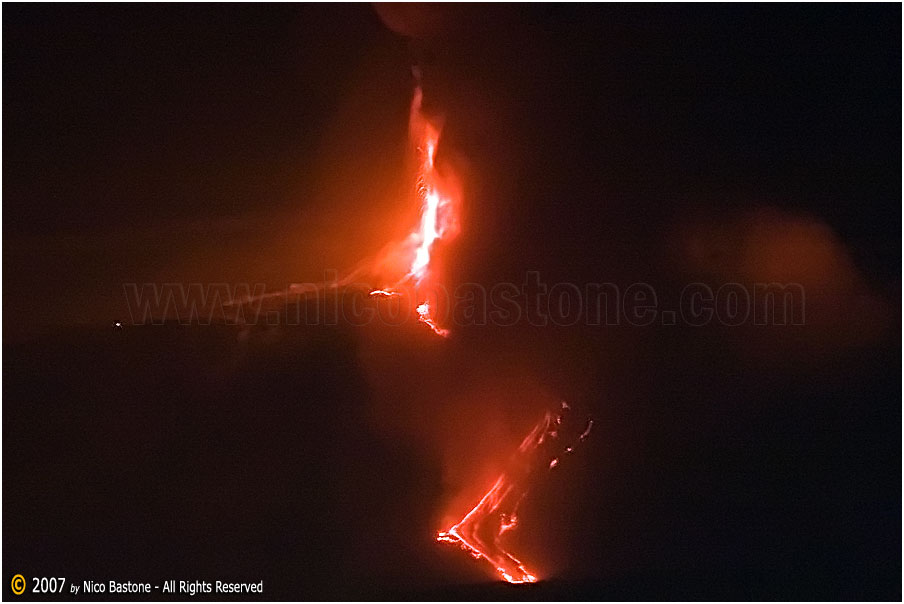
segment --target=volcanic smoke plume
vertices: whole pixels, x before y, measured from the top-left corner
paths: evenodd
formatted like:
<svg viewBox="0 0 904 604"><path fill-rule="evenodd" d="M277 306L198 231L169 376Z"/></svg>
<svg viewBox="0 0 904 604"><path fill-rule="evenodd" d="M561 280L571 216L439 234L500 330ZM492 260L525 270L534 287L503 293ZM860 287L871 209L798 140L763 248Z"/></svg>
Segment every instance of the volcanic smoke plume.
<svg viewBox="0 0 904 604"><path fill-rule="evenodd" d="M374 259L362 263L342 284L363 280L374 284L369 297L378 300L402 300L435 335L447 337L451 331L439 325L433 312L436 306L435 290L440 285L435 246L456 236L459 231L460 192L450 175L441 173L436 164L436 154L441 130L422 111L423 91L417 86L412 101L410 123L410 137L418 158L418 168L414 183L415 195L420 211L420 222L405 240L388 244ZM568 403L562 402L557 412L548 411L524 438L503 472L477 504L456 525L437 533L437 541L458 544L475 558L487 560L503 580L513 583L533 583L539 578L506 548L505 534L518 526L518 507L543 475L557 466L562 455L573 453L576 444L586 439L594 422L588 419L580 431L571 425ZM564 430L573 436L561 436Z"/></svg>
<svg viewBox="0 0 904 604"><path fill-rule="evenodd" d="M450 330L439 323L435 312L439 303L437 291L443 286L437 251L439 246L455 238L460 232L461 188L448 167L443 171L437 161L441 130L436 118L426 116L423 106L424 95L418 80L412 98L409 122L409 137L418 164L412 183L412 196L419 209L419 221L406 238L389 243L373 257L362 262L346 276L333 283L296 285L289 292L302 298L319 296L323 291L365 287L374 303L399 303L435 334L444 338L450 336ZM531 583L539 580L506 546L505 534L518 526L518 507L544 474L558 466L561 456L572 453L577 443L586 439L593 424L588 418L581 429L571 425L568 403L562 402L558 411L548 411L524 438L514 455L509 460L505 470L481 499L456 525L437 533L437 541L458 544L475 558L488 561L501 578L512 583ZM419 81L420 73L416 67L413 74ZM571 437L562 437L562 431L568 432Z"/></svg>
<svg viewBox="0 0 904 604"><path fill-rule="evenodd" d="M390 264L387 260L399 256L408 257L407 270L402 278L391 284L384 284L371 292L371 296L388 297L401 294L400 287L415 287L415 296L420 295L419 291L428 290L436 285L436 269L431 264L434 245L440 240L454 238L459 229L456 199L443 190L435 159L439 140L439 128L433 125L422 113L423 93L419 86L415 91L411 109L410 134L418 155L419 167L416 182L416 196L421 209L419 225L404 242L388 246L379 261L380 265ZM427 296L418 300L415 309L420 320L439 336L447 336L449 332L437 324L433 312L437 301Z"/></svg>
<svg viewBox="0 0 904 604"><path fill-rule="evenodd" d="M436 246L442 241L449 242L459 233L459 213L460 195L453 179L441 173L436 164L436 157L440 136L440 127L427 118L422 111L423 93L420 86L416 86L411 105L409 128L409 135L418 166L410 191L419 208L420 220L405 239L388 243L375 256L361 262L346 276L333 283L309 284L297 284L290 287L289 293L302 298L315 297L328 290L367 288L371 297L378 301L385 298L400 299L410 313L415 313L418 319L437 335L444 337L449 336L449 330L440 326L436 318L436 309L438 304L439 270L434 258Z"/></svg>

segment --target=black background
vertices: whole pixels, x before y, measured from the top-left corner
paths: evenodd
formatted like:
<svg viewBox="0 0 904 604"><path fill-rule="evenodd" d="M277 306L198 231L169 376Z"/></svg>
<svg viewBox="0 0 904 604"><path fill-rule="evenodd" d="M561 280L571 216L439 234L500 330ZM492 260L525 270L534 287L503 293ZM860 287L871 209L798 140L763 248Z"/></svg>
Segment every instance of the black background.
<svg viewBox="0 0 904 604"><path fill-rule="evenodd" d="M101 580L215 579L265 582L266 598L901 599L900 284L901 6L715 6L431 8L408 19L423 26L412 41L389 30L370 6L6 6L3 11L4 225L3 573ZM723 327L465 327L441 345L419 330L333 326L253 330L249 339L230 326L128 326L123 282L265 282L273 287L317 278L325 267L345 269L406 225L392 195L402 184L412 61L422 67L427 109L446 119L439 161L455 165L467 183L465 230L448 255L454 282L522 282L525 270L539 270L548 282L649 282L670 302L687 282L741 280L717 253L687 269L674 242L686 224L728 225L727 248L740 248L749 213L770 207L771 225L819 224L805 234L828 251L797 274L808 287L809 267L843 269L846 287L820 282L806 326L734 330ZM521 589L493 583L477 562L433 543L437 511L458 486L443 479L451 452L491 438L477 420L468 431L441 430L436 417L510 417L506 434L517 441L543 406L493 382L497 374L542 385L598 419L595 437L536 492L524 518L524 558L538 563L548 581ZM495 398L461 403L446 393L475 396L494 388ZM110 330L113 319L126 319L126 330Z"/></svg>

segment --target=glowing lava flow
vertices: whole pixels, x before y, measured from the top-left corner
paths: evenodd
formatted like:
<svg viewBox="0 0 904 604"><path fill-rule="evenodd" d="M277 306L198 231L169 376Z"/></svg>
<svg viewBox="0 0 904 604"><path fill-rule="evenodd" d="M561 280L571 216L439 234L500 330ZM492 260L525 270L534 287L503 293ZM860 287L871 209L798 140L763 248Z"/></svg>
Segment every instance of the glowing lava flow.
<svg viewBox="0 0 904 604"><path fill-rule="evenodd" d="M263 299L287 296L313 297L324 292L338 293L344 286L358 288L362 282L368 282L367 290L373 299L403 298L413 314L435 334L444 337L449 335L449 330L440 326L436 317L437 310L441 309L436 294L440 285L435 254L437 241L454 239L459 231L459 198L448 174L441 175L435 164L441 129L424 115L422 108L423 93L419 85L415 90L410 113L409 130L418 161L414 192L419 208L418 226L402 241L391 242L376 256L359 263L358 267L341 279L333 282L291 284L285 294L280 292L265 294L231 302L227 306L239 306Z"/></svg>
<svg viewBox="0 0 904 604"><path fill-rule="evenodd" d="M447 337L450 333L448 329L441 328L432 317L429 302L425 302L416 307L416 311L419 317L419 321L426 324L433 332L442 337Z"/></svg>
<svg viewBox="0 0 904 604"><path fill-rule="evenodd" d="M420 205L420 221L417 229L409 235L408 242L412 246L411 261L407 273L398 283L371 291L371 297L387 297L402 295L396 290L404 285L412 284L416 288L433 286L434 271L431 265L434 244L441 239L454 237L458 231L458 222L452 198L442 192L440 178L435 167L435 156L439 138L439 130L424 117L421 109L422 91L417 87L412 104L410 126L411 134L415 141L420 160L417 178L417 195ZM415 308L419 321L425 324L437 335L446 336L450 333L438 325L433 314L437 303L427 293L424 298Z"/></svg>
<svg viewBox="0 0 904 604"><path fill-rule="evenodd" d="M456 524L447 530L437 533L436 541L457 544L477 559L486 559L503 579L511 583L532 583L538 580L536 574L526 569L523 563L506 550L503 540L504 533L518 526L518 508L530 489L537 482L539 472L557 467L560 459L559 451L570 454L574 449L573 445L562 448L559 442L560 429L569 406L563 401L558 415L548 412L523 440L511 461L508 469L498 478L490 489L472 509ZM585 441L592 427L593 421L589 418L578 440Z"/></svg>
<svg viewBox="0 0 904 604"><path fill-rule="evenodd" d="M418 225L404 240L391 243L380 254L365 261L342 279L335 282L292 284L285 295L308 297L327 292L338 292L345 286L359 287L363 279L370 297L378 300L399 298L410 304L411 312L434 333L442 337L449 336L449 330L439 325L435 313L440 307L436 296L440 273L436 260L436 243L453 239L459 232L459 190L447 175L440 175L435 163L440 131L422 112L422 90L417 87L411 106L410 135L419 156L415 192L420 211ZM563 402L558 413L548 412L523 440L507 468L475 506L457 524L436 534L437 541L457 544L475 558L488 561L501 578L511 583L534 583L539 578L506 549L504 535L518 526L518 509L522 501L539 479L539 474L559 467L561 455L573 453L575 444L561 447L559 435L569 406ZM238 300L237 313L241 312L240 305L285 294L273 293ZM577 440L584 442L594 424L589 419Z"/></svg>

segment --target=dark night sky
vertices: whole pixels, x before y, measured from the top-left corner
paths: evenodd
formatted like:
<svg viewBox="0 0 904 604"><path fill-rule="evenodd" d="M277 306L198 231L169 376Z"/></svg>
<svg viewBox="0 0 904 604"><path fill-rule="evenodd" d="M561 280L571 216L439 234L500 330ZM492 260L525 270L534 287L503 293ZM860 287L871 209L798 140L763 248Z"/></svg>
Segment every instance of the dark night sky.
<svg viewBox="0 0 904 604"><path fill-rule="evenodd" d="M382 17L410 37L389 30L371 6L5 5L3 10L4 572L84 578L265 578L271 598L901 599L900 308L901 240L901 9L899 5L763 6L525 6L388 8ZM801 327L462 327L445 347L386 327L323 326L237 335L230 326L148 326L110 332L110 321L125 317L123 282L252 282L275 289L349 267L407 228L397 194L404 186L406 133L414 60L422 66L426 108L446 120L439 160L456 167L466 182L464 232L448 252L451 282L520 283L526 270L539 270L547 282L649 282L670 302L687 283L799 281L808 291L808 323ZM555 579L533 591L502 591L463 556L431 543L437 513L462 485L449 460L466 465L519 437L543 406L541 391L566 398L599 420L599 432L569 466L541 486L525 515L524 552Z"/></svg>

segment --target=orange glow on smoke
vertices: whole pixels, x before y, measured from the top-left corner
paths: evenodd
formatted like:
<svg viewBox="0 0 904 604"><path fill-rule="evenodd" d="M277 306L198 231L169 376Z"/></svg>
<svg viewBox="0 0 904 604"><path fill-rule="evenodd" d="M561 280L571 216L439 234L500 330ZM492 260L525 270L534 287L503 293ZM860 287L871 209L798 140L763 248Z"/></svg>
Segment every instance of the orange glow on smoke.
<svg viewBox="0 0 904 604"><path fill-rule="evenodd" d="M422 91L417 87L412 103L410 126L411 133L418 155L418 170L416 184L416 194L420 208L420 220L416 230L410 234L407 240L410 258L406 274L399 282L371 291L371 297L390 297L402 295L398 290L403 286L412 285L416 289L429 291L436 283L436 269L433 255L435 243L442 239L452 239L458 232L457 205L451 195L443 189L443 183L435 165L435 156L439 141L439 129L428 121L421 111ZM428 293L424 293L414 309L420 321L426 325L436 334L444 337L449 334L449 330L439 327L433 314L437 301Z"/></svg>
<svg viewBox="0 0 904 604"><path fill-rule="evenodd" d="M349 283L363 275L375 277L368 288L371 297L377 300L399 298L436 336L447 337L451 331L439 324L437 317L440 267L437 260L437 243L451 241L459 233L460 189L449 173L442 173L435 164L440 137L440 128L425 116L422 110L423 93L419 86L415 91L410 114L410 134L417 156L417 167L414 190L419 212L418 224L404 240L391 243L375 258L364 263L341 283ZM562 402L558 413L547 412L522 441L507 467L481 499L457 524L436 534L436 541L457 544L474 558L488 561L502 579L511 583L535 583L539 578L507 549L505 535L518 527L518 509L522 501L539 479L539 475L560 466L560 456L574 452L574 446L561 446L560 430L569 406ZM295 289L295 293L312 293L318 291L318 286L302 285ZM590 431L592 420L588 421L578 440L583 441Z"/></svg>

